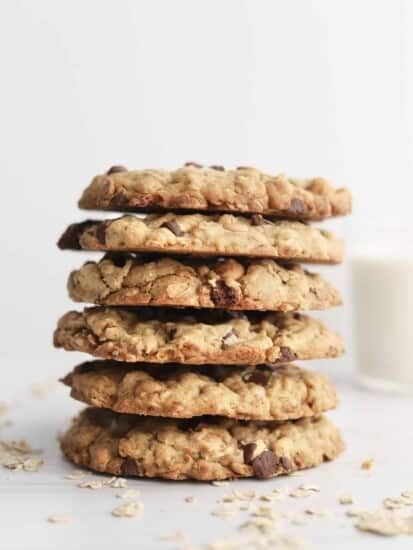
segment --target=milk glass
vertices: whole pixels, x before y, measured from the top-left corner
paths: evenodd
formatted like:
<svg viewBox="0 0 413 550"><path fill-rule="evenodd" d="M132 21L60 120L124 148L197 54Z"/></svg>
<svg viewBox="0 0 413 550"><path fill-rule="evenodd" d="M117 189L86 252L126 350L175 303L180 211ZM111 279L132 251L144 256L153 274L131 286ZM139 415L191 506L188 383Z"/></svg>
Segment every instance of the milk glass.
<svg viewBox="0 0 413 550"><path fill-rule="evenodd" d="M351 264L354 312L353 323L357 365L356 370L359 383L368 388L385 391L413 394L413 234L411 226L401 229L376 231L374 240L357 246L351 257Z"/></svg>

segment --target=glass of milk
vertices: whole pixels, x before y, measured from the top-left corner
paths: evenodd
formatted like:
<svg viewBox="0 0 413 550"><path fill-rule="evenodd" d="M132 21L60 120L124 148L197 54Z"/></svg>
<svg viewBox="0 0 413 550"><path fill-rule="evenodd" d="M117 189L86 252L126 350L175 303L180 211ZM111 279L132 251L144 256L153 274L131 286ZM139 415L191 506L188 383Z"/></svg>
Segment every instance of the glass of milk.
<svg viewBox="0 0 413 550"><path fill-rule="evenodd" d="M377 233L374 241L356 246L351 261L354 320L353 318L358 380L362 385L371 389L413 394L413 231L411 226L406 228Z"/></svg>

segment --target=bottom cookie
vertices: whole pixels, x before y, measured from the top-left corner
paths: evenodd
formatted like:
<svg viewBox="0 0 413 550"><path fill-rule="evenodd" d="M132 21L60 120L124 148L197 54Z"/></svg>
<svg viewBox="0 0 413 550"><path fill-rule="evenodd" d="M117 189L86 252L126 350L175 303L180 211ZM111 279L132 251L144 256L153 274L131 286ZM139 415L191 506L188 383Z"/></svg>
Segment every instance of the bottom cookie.
<svg viewBox="0 0 413 550"><path fill-rule="evenodd" d="M287 422L267 422L237 421L220 417L202 417L185 420L170 419L122 414L103 409L87 408L75 418L71 427L61 438L61 447L65 455L76 464L101 472L117 475L127 475L152 478L156 477L176 480L191 479L206 481L246 477L269 478L318 465L337 456L345 448L339 430L323 416Z"/></svg>

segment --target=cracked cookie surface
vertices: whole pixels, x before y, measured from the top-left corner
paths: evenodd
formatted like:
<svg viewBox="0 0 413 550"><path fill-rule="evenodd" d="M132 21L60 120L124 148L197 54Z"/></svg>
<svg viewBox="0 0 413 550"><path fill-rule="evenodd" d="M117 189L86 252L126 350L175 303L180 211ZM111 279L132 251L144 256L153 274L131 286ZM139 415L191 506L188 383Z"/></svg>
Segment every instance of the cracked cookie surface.
<svg viewBox="0 0 413 550"><path fill-rule="evenodd" d="M107 361L93 361L78 366L62 380L71 390L72 397L95 407L106 408L121 413L180 418L209 415L248 420L276 420L281 421L312 416L336 407L338 403L338 395L327 377L320 373L308 371L293 365L280 366L274 369L266 366L248 367L228 367L217 365L190 367L171 365L167 367L139 363L132 365Z"/></svg>
<svg viewBox="0 0 413 550"><path fill-rule="evenodd" d="M239 315L227 313L221 310L197 310L191 315L187 311L152 308L133 309L112 307L87 308L82 312L70 311L60 319L54 335L54 345L69 350L82 351L101 358L130 362L180 363L187 364L243 364L288 363L295 359L337 358L343 351L343 343L340 336L328 330L321 321L298 313L275 313L263 314L257 312Z"/></svg>
<svg viewBox="0 0 413 550"><path fill-rule="evenodd" d="M292 311L301 310L319 310L342 304L340 294L334 287L319 275L308 272L297 264L279 263L269 259L245 260L230 259L206 260L175 259L167 257L157 258L148 258L120 253L110 253L98 262L88 261L79 269L71 273L67 284L70 297L75 301L104 305L131 306L139 305L256 310Z"/></svg>
<svg viewBox="0 0 413 550"><path fill-rule="evenodd" d="M317 465L334 458L343 450L344 446L339 430L325 417L314 417L291 422L270 422L236 421L219 417L204 417L188 420L167 419L118 414L108 410L90 408L83 411L73 422L72 427L61 437L61 447L66 456L76 464L96 471L119 475L166 478L175 480L192 479L206 481L244 477L257 477L268 478Z"/></svg>
<svg viewBox="0 0 413 550"><path fill-rule="evenodd" d="M127 215L111 220L97 221L90 220L70 225L59 239L58 246L62 249L78 249L102 251L121 251L200 255L263 257L323 263L339 263L343 260L344 250L342 241L329 231L311 226L298 221L283 220L271 221L257 215L250 218L228 214L218 215L186 214L182 215L168 213L163 215L150 215L143 218L135 215Z"/></svg>
<svg viewBox="0 0 413 550"><path fill-rule="evenodd" d="M189 210L252 213L308 220L320 220L333 216L344 215L351 212L351 194L346 188L334 188L325 178L316 178L305 180L289 178L281 174L276 176L269 175L251 167L243 167L233 170L224 170L220 167L210 168L203 168L196 165L189 165L173 171L148 169L128 171L122 167L115 167L105 174L96 176L84 192L79 202L81 208L119 211L132 210Z"/></svg>

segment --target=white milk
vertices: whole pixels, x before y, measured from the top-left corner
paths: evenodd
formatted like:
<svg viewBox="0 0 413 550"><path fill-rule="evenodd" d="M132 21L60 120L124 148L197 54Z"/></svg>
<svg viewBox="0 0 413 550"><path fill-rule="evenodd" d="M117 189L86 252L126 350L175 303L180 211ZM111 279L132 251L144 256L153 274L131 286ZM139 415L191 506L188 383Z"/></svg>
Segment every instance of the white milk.
<svg viewBox="0 0 413 550"><path fill-rule="evenodd" d="M413 249L410 243L403 246L396 242L395 245L360 251L352 258L352 273L354 297L354 331L356 344L359 379L362 384L379 389L413 392Z"/></svg>

